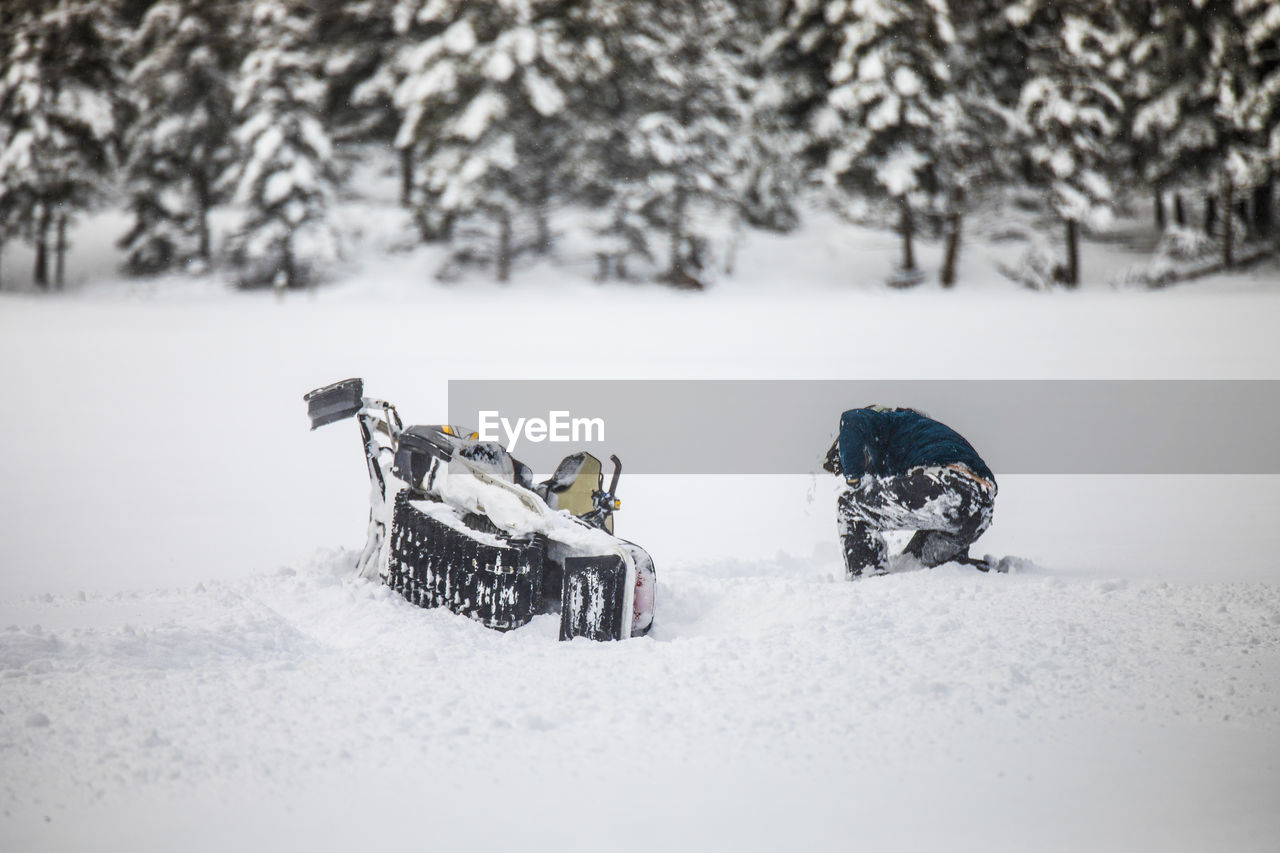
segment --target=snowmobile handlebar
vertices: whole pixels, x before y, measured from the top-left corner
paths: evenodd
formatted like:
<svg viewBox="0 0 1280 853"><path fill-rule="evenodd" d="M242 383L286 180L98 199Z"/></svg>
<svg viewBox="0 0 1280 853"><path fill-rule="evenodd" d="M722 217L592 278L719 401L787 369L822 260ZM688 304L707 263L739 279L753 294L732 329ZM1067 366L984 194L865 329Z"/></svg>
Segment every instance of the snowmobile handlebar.
<svg viewBox="0 0 1280 853"><path fill-rule="evenodd" d="M616 494L617 488L621 473L622 468L622 464L619 458L616 454L611 454L610 459L614 465L614 469L608 491L610 495Z"/></svg>
<svg viewBox="0 0 1280 853"><path fill-rule="evenodd" d="M602 525L611 513L620 509L622 505L616 496L622 468L621 462L617 455L611 455L610 460L615 464L608 489L593 491L592 496L594 508L589 516Z"/></svg>

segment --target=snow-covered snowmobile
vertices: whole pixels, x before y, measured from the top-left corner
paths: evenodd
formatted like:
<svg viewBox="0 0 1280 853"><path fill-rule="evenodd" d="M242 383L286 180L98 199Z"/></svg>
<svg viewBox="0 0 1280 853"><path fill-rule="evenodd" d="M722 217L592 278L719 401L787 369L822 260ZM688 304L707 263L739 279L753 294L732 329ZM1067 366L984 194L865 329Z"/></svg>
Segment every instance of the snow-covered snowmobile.
<svg viewBox="0 0 1280 853"><path fill-rule="evenodd" d="M622 464L615 455L611 483L604 489L602 463L588 452L568 455L548 480L534 484L530 470L497 443L479 441L475 433L449 425L403 425L393 405L364 395L362 379L349 379L311 391L305 397L312 429L353 416L358 421L372 487L368 537L356 569L361 577L382 580L413 603L426 607L442 606L500 631L520 627L540 613L560 611L560 638L623 639L647 633L652 623L656 577L653 562L646 550L613 535L613 513L621 507L616 494Z"/></svg>

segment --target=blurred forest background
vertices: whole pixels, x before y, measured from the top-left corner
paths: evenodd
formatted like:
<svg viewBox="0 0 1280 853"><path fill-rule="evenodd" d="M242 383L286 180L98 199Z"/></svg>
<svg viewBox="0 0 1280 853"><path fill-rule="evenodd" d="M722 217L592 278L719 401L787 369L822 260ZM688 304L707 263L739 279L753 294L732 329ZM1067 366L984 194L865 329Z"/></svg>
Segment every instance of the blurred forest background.
<svg viewBox="0 0 1280 853"><path fill-rule="evenodd" d="M131 224L119 241L129 275L227 268L245 285L301 286L340 251L332 210L358 179L360 161L380 157L396 172L400 203L412 216L416 240L447 245L450 269L476 267L507 281L517 258L547 254L565 240L591 254L598 278L643 278L696 289L719 251L714 235L796 229L815 200L854 220L878 223L899 233L901 283L920 279L913 242L921 234L944 242L941 282L952 284L966 216L1011 205L1037 212L1062 251L1036 274L1068 287L1080 282L1079 240L1119 212L1148 217L1184 255L1229 268L1276 251L1275 179L1280 161L1280 3L1266 0L342 0L5 0L0 6L0 247L21 241L34 253L32 278L39 289L61 284L70 225L88 212L112 205L127 210ZM215 211L233 211L233 225L217 236L209 223Z"/></svg>

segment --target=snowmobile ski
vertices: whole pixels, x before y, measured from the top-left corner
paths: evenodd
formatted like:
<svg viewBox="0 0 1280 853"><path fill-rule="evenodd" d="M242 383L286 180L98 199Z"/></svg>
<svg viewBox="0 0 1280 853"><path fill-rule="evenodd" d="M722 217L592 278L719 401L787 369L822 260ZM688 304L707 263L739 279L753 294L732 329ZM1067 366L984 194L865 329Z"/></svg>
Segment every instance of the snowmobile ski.
<svg viewBox="0 0 1280 853"><path fill-rule="evenodd" d="M341 381L315 390L304 396L304 400L308 405L308 412L312 430L357 414L363 405L363 384L361 379L356 378Z"/></svg>
<svg viewBox="0 0 1280 853"><path fill-rule="evenodd" d="M572 557L565 559L560 636L560 640L570 640L576 637L584 637L594 640L619 640L629 636L631 625L622 615L630 610L625 599L634 588L634 583L628 584L629 573L624 558L615 556Z"/></svg>

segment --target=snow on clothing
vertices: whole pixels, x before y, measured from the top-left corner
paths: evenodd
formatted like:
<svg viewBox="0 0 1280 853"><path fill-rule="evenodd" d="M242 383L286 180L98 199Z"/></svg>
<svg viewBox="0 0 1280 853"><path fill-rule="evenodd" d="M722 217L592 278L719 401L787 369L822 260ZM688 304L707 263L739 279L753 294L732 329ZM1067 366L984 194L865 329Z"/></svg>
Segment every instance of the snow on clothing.
<svg viewBox="0 0 1280 853"><path fill-rule="evenodd" d="M919 531L906 548L928 567L967 556L968 548L991 524L995 493L994 483L977 479L962 465L939 467L917 467L903 475L880 478L868 476L850 484L838 498L838 527L842 541L847 577L855 577L869 569L874 572L884 571L889 551L882 533L887 530L913 529Z"/></svg>
<svg viewBox="0 0 1280 853"><path fill-rule="evenodd" d="M889 557L883 531L909 529L918 531L906 548L928 567L968 556L968 547L990 526L997 487L993 475L969 443L951 429L912 410L878 410L869 408L848 411L842 415L840 436L828 453L825 468L845 475L849 484L838 498L838 527L843 546L847 577L860 576L866 569L882 573Z"/></svg>

